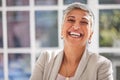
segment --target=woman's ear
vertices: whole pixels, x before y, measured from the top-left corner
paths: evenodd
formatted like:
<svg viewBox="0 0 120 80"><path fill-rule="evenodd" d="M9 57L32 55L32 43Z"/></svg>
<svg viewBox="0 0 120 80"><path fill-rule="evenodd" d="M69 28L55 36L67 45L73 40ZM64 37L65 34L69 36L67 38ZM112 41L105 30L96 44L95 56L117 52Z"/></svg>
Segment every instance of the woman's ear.
<svg viewBox="0 0 120 80"><path fill-rule="evenodd" d="M93 31L91 27L90 29L90 33L89 40L91 40L93 33Z"/></svg>
<svg viewBox="0 0 120 80"><path fill-rule="evenodd" d="M90 45L91 41L91 40L93 33L92 31L89 37L88 42Z"/></svg>
<svg viewBox="0 0 120 80"><path fill-rule="evenodd" d="M90 34L89 39L90 41L91 39L93 34L93 30Z"/></svg>
<svg viewBox="0 0 120 80"><path fill-rule="evenodd" d="M63 39L63 35L61 30L61 39Z"/></svg>

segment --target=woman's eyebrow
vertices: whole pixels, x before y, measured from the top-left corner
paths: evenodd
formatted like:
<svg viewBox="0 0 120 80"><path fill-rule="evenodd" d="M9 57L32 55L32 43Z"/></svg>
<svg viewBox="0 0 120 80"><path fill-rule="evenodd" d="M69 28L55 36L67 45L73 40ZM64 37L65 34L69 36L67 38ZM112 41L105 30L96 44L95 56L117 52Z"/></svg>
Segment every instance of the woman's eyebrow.
<svg viewBox="0 0 120 80"><path fill-rule="evenodd" d="M82 17L82 20L90 21L89 20L87 17ZM75 16L67 16L67 18L75 18Z"/></svg>
<svg viewBox="0 0 120 80"><path fill-rule="evenodd" d="M89 21L89 19L84 17L81 19L84 20Z"/></svg>
<svg viewBox="0 0 120 80"><path fill-rule="evenodd" d="M69 16L66 18L76 18L73 16Z"/></svg>

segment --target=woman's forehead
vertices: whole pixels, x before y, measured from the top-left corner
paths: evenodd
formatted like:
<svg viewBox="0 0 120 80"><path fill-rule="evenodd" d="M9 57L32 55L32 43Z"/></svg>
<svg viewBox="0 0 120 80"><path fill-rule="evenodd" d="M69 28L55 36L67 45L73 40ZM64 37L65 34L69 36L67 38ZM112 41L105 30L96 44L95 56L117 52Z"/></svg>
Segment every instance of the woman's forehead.
<svg viewBox="0 0 120 80"><path fill-rule="evenodd" d="M66 18L80 18L89 20L90 16L91 17L88 12L84 11L79 9L80 10L77 9L73 9L75 10L71 10L66 16Z"/></svg>
<svg viewBox="0 0 120 80"><path fill-rule="evenodd" d="M74 9L70 11L66 14L68 15L75 14L85 15L89 15L89 13L87 11L79 9Z"/></svg>

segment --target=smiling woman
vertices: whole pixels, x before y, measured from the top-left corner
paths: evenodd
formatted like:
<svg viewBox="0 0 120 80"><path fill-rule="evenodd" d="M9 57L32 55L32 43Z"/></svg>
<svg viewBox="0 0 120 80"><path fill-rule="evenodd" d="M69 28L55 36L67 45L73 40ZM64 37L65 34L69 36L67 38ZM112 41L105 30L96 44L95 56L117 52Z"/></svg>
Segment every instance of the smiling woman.
<svg viewBox="0 0 120 80"><path fill-rule="evenodd" d="M58 52L48 53L50 52L42 52L35 65L35 67L31 76L30 80L113 80L112 73L112 66L111 61L104 57L96 53L91 53L87 48L87 44L90 44L93 32L94 16L92 12L85 4L79 3L72 3L65 9L63 19L61 36L64 41L64 48L62 51Z"/></svg>
<svg viewBox="0 0 120 80"><path fill-rule="evenodd" d="M90 41L93 31L92 33L91 24L91 18L89 14L87 14L89 13L83 10L77 9L73 9L75 10L70 10L72 11L67 14L63 24L62 31L62 35L64 39L65 37L64 42L67 43L71 40L73 40L73 43L71 44L75 43L77 44L79 48L82 47L84 47L82 46L79 45L84 45L85 46L86 43L88 39L87 40L88 36ZM79 42L77 43L75 42Z"/></svg>

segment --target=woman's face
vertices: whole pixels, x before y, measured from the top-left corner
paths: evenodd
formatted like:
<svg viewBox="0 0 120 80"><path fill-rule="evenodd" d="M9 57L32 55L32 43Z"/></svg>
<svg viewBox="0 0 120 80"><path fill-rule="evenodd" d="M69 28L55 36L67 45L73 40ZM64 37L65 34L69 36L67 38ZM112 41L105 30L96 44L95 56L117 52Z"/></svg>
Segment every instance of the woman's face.
<svg viewBox="0 0 120 80"><path fill-rule="evenodd" d="M79 45L83 46L81 45L85 46L87 41L91 38L93 31L92 33L91 24L91 16L85 11L79 9L75 9L73 10L66 15L65 18L64 22L63 23L62 30L62 34L64 41L65 45L67 43L74 45Z"/></svg>

